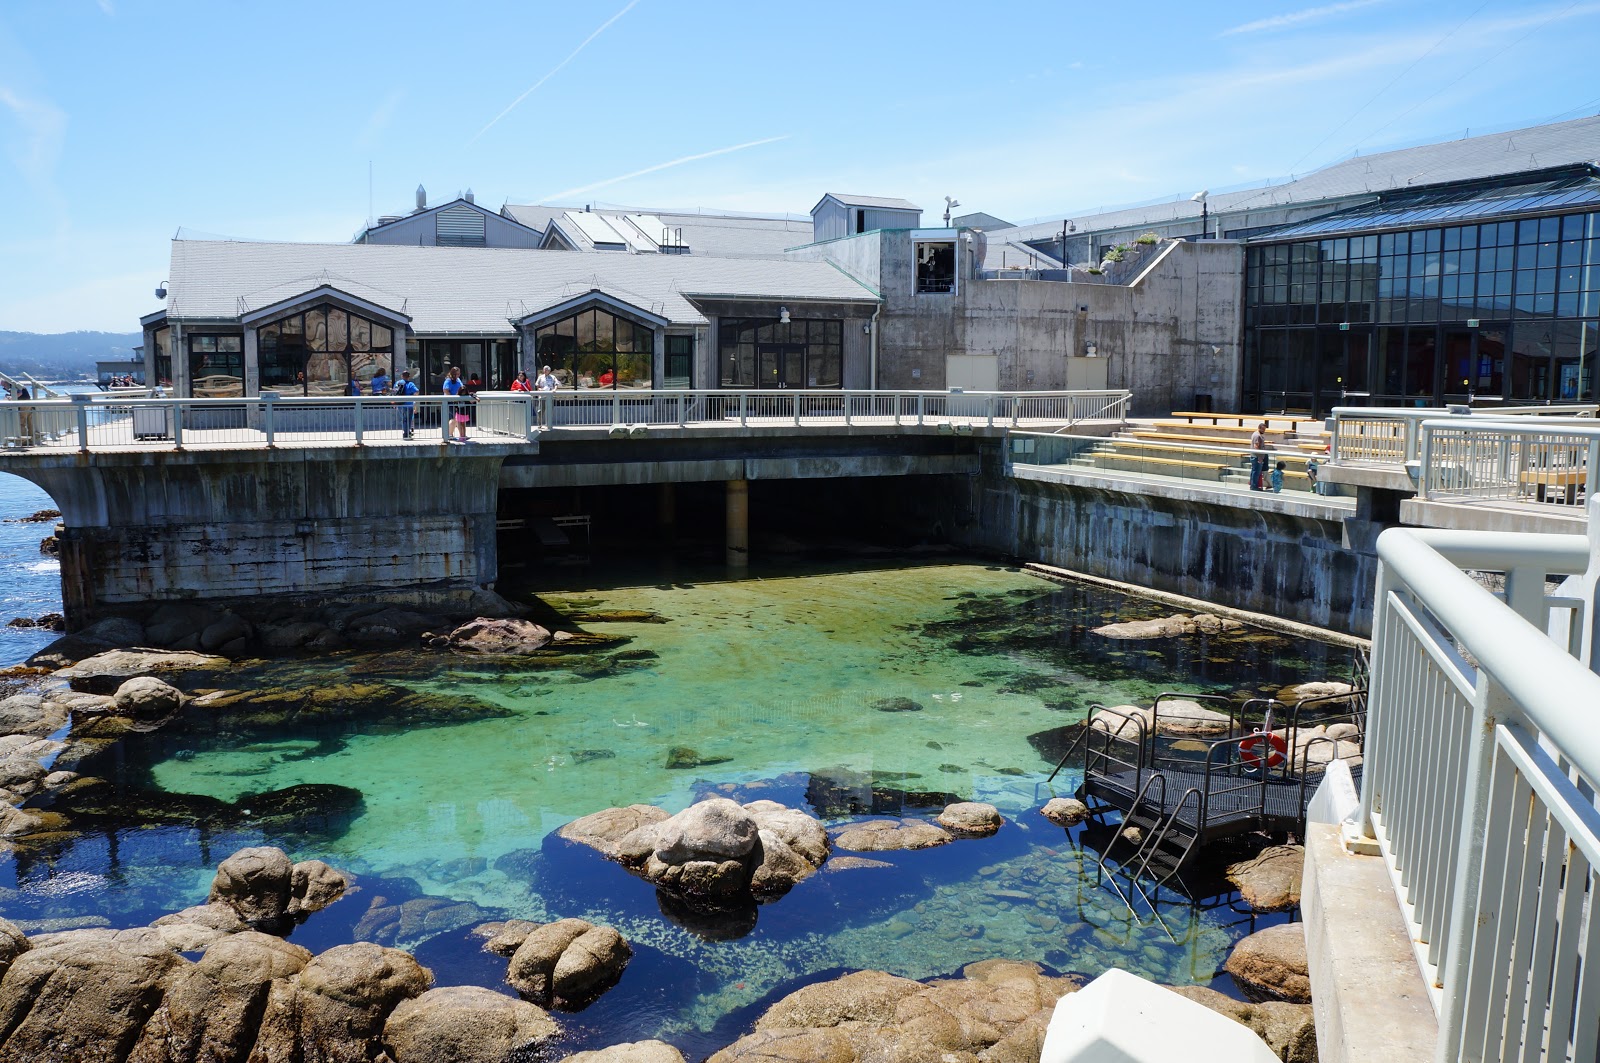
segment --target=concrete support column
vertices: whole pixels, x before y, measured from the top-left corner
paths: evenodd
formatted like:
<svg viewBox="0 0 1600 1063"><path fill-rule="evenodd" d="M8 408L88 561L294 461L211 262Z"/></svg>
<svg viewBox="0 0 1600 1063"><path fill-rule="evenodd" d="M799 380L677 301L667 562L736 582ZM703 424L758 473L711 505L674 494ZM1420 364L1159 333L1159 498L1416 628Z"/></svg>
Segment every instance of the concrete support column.
<svg viewBox="0 0 1600 1063"><path fill-rule="evenodd" d="M676 485L670 481L657 484L657 526L659 530L670 535L675 530L676 522Z"/></svg>
<svg viewBox="0 0 1600 1063"><path fill-rule="evenodd" d="M730 568L741 569L748 568L749 560L748 497L749 483L744 479L726 481L726 563Z"/></svg>

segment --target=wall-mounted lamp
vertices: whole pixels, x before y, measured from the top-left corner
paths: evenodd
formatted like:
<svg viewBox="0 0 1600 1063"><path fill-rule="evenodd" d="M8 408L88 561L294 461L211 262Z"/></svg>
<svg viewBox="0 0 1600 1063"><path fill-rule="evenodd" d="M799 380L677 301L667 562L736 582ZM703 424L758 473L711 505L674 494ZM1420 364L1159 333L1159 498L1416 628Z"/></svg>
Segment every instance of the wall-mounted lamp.
<svg viewBox="0 0 1600 1063"><path fill-rule="evenodd" d="M167 285L171 282L164 280L155 290L155 298L162 300L167 298L168 292Z"/></svg>
<svg viewBox="0 0 1600 1063"><path fill-rule="evenodd" d="M789 309L786 306L780 307L779 322L786 325L791 323L791 317Z"/></svg>
<svg viewBox="0 0 1600 1063"><path fill-rule="evenodd" d="M862 331L864 335L870 335L872 331L871 322L862 325Z"/></svg>
<svg viewBox="0 0 1600 1063"><path fill-rule="evenodd" d="M1088 343L1086 346L1086 356L1091 358L1098 357L1098 348L1096 344L1092 343Z"/></svg>

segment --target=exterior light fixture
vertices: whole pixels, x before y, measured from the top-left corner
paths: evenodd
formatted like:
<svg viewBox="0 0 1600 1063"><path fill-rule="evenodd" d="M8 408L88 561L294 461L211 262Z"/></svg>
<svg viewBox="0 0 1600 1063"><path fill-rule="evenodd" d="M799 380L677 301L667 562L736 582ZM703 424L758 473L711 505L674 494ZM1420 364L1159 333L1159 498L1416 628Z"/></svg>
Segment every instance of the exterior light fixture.
<svg viewBox="0 0 1600 1063"><path fill-rule="evenodd" d="M1202 210L1202 229L1201 238L1205 238L1208 234L1207 217L1208 197L1209 191L1204 189L1191 196L1191 201L1200 203Z"/></svg>
<svg viewBox="0 0 1600 1063"><path fill-rule="evenodd" d="M155 290L154 294L157 299L162 300L166 299L168 294L167 285L171 282L164 280Z"/></svg>
<svg viewBox="0 0 1600 1063"><path fill-rule="evenodd" d="M786 325L791 323L791 317L789 309L785 306L780 308L779 319L779 323Z"/></svg>
<svg viewBox="0 0 1600 1063"><path fill-rule="evenodd" d="M944 214L944 224L947 229L951 223L951 213L953 208L960 206L959 201L949 196L944 196L946 207Z"/></svg>

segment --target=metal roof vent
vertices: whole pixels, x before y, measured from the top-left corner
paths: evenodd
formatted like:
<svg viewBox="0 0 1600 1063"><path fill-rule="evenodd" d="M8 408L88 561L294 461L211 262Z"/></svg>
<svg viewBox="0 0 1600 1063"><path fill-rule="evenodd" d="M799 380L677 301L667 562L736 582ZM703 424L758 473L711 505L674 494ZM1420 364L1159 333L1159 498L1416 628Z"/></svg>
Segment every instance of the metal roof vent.
<svg viewBox="0 0 1600 1063"><path fill-rule="evenodd" d="M475 203L475 197L472 189L469 187L464 194L465 201L470 204Z"/></svg>
<svg viewBox="0 0 1600 1063"><path fill-rule="evenodd" d="M419 184L416 191L416 211L425 210L427 202L425 189L423 185Z"/></svg>

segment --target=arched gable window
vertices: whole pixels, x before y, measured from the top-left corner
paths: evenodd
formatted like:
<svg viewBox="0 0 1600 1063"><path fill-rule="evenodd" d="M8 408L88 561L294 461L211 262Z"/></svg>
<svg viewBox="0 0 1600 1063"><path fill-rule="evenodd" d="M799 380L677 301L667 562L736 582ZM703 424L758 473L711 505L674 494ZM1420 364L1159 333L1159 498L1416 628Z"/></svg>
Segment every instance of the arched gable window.
<svg viewBox="0 0 1600 1063"><path fill-rule="evenodd" d="M563 387L594 388L651 388L654 336L650 328L602 309L590 308L535 329L535 349L539 367L549 364Z"/></svg>
<svg viewBox="0 0 1600 1063"><path fill-rule="evenodd" d="M257 347L261 389L315 396L351 394L351 380L357 381L363 394L370 393L370 379L381 370L387 376L392 376L394 337L391 327L333 305L324 305L277 320L257 330Z"/></svg>

